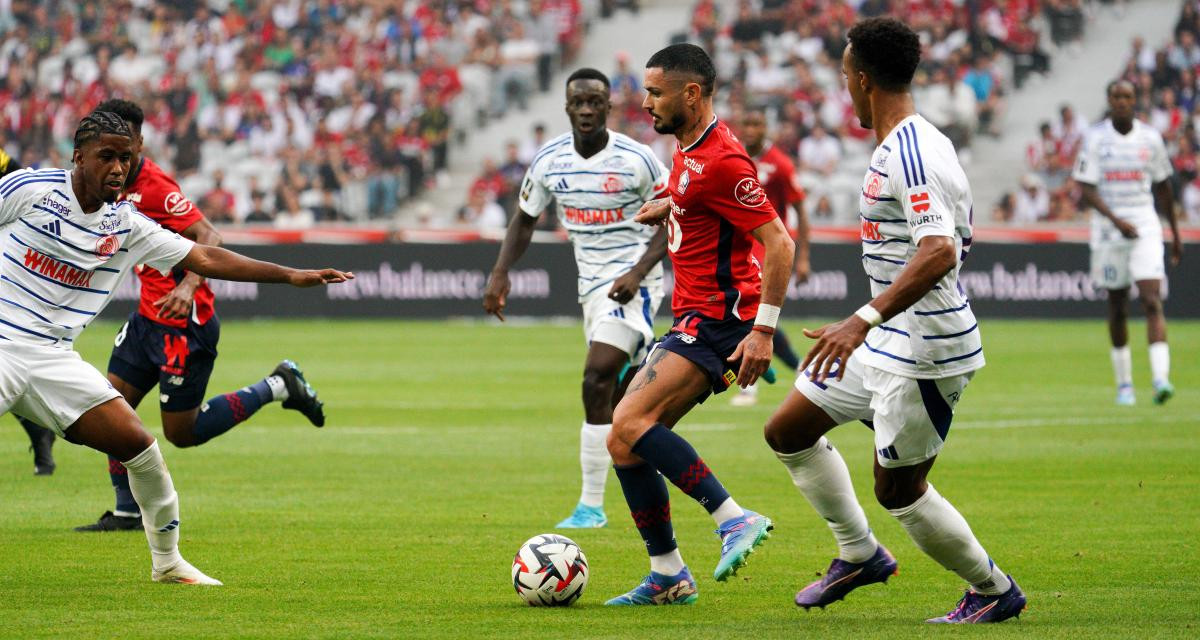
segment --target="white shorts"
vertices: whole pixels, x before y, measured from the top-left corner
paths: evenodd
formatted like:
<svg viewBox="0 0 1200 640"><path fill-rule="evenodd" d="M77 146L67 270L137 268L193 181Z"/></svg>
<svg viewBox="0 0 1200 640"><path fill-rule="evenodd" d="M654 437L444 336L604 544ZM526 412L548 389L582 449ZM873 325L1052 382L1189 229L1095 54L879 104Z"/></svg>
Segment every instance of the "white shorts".
<svg viewBox="0 0 1200 640"><path fill-rule="evenodd" d="M120 395L100 372L82 359L78 353L72 350L23 344L10 341L0 341L0 414L11 412L49 428L61 437L66 429L76 422L80 416L89 410Z"/></svg>
<svg viewBox="0 0 1200 640"><path fill-rule="evenodd" d="M947 436L953 416L953 410L974 372L935 380L920 380L903 377L863 364L861 358L856 354L851 357L842 381L832 377L819 384L812 382L806 372L796 379L795 388L820 408L838 424L859 420L874 430L876 458L881 466L890 468L912 466L938 455Z"/></svg>
<svg viewBox="0 0 1200 640"><path fill-rule="evenodd" d="M663 298L662 287L642 287L630 301L622 305L608 297L609 289L602 286L582 301L584 320L584 335L588 343L599 342L611 345L629 354L632 362L640 362L655 337L653 319Z"/></svg>
<svg viewBox="0 0 1200 640"><path fill-rule="evenodd" d="M1126 289L1134 282L1148 280L1160 280L1165 277L1164 248L1164 240L1161 227L1157 225L1144 225L1138 227L1139 237L1134 239L1121 238L1094 242L1091 246L1091 275L1095 287L1102 289Z"/></svg>

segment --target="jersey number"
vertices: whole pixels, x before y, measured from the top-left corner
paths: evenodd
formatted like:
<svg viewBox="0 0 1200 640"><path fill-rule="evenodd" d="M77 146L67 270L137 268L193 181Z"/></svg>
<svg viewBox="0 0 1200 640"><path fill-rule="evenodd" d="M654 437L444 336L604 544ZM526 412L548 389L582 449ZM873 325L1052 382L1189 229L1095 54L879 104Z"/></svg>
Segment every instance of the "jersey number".
<svg viewBox="0 0 1200 640"><path fill-rule="evenodd" d="M682 230L672 211L667 218L667 226L668 248L671 253L675 253L680 248L682 241Z"/></svg>

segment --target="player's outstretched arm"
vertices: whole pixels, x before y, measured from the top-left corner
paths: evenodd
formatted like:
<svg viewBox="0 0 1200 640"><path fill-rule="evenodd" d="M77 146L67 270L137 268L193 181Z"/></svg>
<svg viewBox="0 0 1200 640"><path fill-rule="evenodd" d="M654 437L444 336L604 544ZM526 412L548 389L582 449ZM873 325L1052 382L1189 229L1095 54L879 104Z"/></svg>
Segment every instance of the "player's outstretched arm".
<svg viewBox="0 0 1200 640"><path fill-rule="evenodd" d="M929 292L945 274L951 270L958 261L953 237L931 235L920 239L916 253L888 288L856 313L839 322L827 325L814 331L804 329L804 336L818 340L801 363L800 370L805 370L812 364L810 378L818 383L824 381L838 361L844 363L863 341L871 328L896 315L914 304ZM870 323L859 313L868 313L867 305L881 316ZM840 367L836 378L840 380L846 367Z"/></svg>
<svg viewBox="0 0 1200 640"><path fill-rule="evenodd" d="M1096 185L1083 182L1079 182L1081 190L1081 201L1085 208L1093 208L1099 213L1110 220L1124 237L1132 239L1138 237L1137 229L1130 223L1119 218L1103 200Z"/></svg>
<svg viewBox="0 0 1200 640"><path fill-rule="evenodd" d="M626 304L636 295L642 282L652 269L662 261L666 254L667 248L667 232L665 227L657 230L648 243L646 250L640 259L629 271L615 280L609 292L609 298L621 304Z"/></svg>
<svg viewBox="0 0 1200 640"><path fill-rule="evenodd" d="M741 360L736 384L743 387L752 384L765 373L770 364L773 352L773 335L791 276L795 250L795 245L784 226L777 216L772 216L770 221L754 229L752 233L765 250L762 278L762 290L758 315L752 330L739 344L728 360L732 363Z"/></svg>
<svg viewBox="0 0 1200 640"><path fill-rule="evenodd" d="M354 277L352 273L331 269L309 270L296 269L269 262L256 260L222 248L196 244L176 266L206 277L235 281L290 284L299 287L307 287L344 282Z"/></svg>
<svg viewBox="0 0 1200 640"><path fill-rule="evenodd" d="M157 317L169 319L184 319L190 315L195 292L204 281L204 277L194 272L189 271L170 292L152 303L158 308ZM196 221L178 233L182 236L202 245L211 246L220 246L223 239L208 219L201 215Z"/></svg>
<svg viewBox="0 0 1200 640"><path fill-rule="evenodd" d="M1161 217L1166 218L1169 224L1172 233L1171 250L1170 258L1172 266L1176 266L1181 262L1183 248L1178 226L1178 218L1176 211L1174 194L1169 181L1163 180L1152 185L1152 190L1156 210Z"/></svg>
<svg viewBox="0 0 1200 640"><path fill-rule="evenodd" d="M648 226L655 226L663 224L670 214L670 206L671 200L669 196L652 200L646 201L635 216L635 221Z"/></svg>
<svg viewBox="0 0 1200 640"><path fill-rule="evenodd" d="M510 222L497 259L489 278L484 294L483 305L486 312L495 315L502 321L504 320L503 311L506 305L506 299L511 287L508 275L510 269L529 247L537 218L518 210Z"/></svg>

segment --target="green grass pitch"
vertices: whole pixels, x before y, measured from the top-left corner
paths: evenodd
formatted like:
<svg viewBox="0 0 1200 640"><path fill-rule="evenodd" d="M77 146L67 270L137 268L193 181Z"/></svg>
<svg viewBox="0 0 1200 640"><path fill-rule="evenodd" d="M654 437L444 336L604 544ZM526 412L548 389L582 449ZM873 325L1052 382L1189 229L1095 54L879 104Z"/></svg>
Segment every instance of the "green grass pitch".
<svg viewBox="0 0 1200 640"><path fill-rule="evenodd" d="M791 604L794 592L825 568L835 549L830 535L761 440L761 426L788 387L765 387L758 408L733 409L724 394L699 407L679 426L742 505L773 516L777 531L732 582L718 585L710 577L719 549L712 522L702 509L672 488L677 535L684 557L700 580L696 606L632 610L602 608L602 601L633 586L648 569L642 546L611 474L607 494L609 528L570 533L588 555L592 574L582 600L568 610L532 609L522 605L510 586L510 560L520 543L566 516L578 495L579 382L584 348L578 327L472 323L342 322L227 322L209 394L225 392L261 378L284 356L298 360L328 405L329 425L320 431L275 405L200 449L181 450L161 442L182 500L182 553L228 586L207 588L154 584L142 533L78 534L70 530L112 507L102 455L60 442L55 476L34 478L24 435L11 416L3 419L0 438L0 637L508 637L512 638L935 637L1200 637L1200 367L1200 323L1175 322L1170 326L1177 397L1164 408L1152 405L1142 325L1132 327L1139 406L1116 408L1103 322L983 322L988 365L968 388L931 481L960 509L995 560L1018 579L1031 601L1022 619L968 632L926 627L923 620L951 609L963 585L920 552L870 496L870 432L855 424L833 431L877 535L898 556L901 574L885 586L872 586L823 611L804 612ZM103 369L116 326L102 323L88 331L79 347L87 359ZM160 433L156 402L141 410L149 429ZM786 323L797 338L801 322Z"/></svg>

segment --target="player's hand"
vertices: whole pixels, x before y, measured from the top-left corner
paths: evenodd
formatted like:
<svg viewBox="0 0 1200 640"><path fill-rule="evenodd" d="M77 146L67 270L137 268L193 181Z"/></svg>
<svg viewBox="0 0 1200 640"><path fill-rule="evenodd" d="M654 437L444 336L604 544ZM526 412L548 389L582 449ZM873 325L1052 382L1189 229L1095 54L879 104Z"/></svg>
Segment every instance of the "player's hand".
<svg viewBox="0 0 1200 640"><path fill-rule="evenodd" d="M631 271L617 278L610 289L608 296L611 300L623 305L629 302L637 293L644 275Z"/></svg>
<svg viewBox="0 0 1200 640"><path fill-rule="evenodd" d="M1135 239L1139 236L1136 227L1127 221L1119 219L1114 219L1114 224L1123 237L1129 239Z"/></svg>
<svg viewBox="0 0 1200 640"><path fill-rule="evenodd" d="M856 348L863 343L869 330L868 323L854 314L844 320L824 326L816 330L803 329L803 333L806 337L817 340L816 344L812 347L799 367L799 371L806 371L811 364L810 380L820 383L830 376L834 367L847 362ZM839 366L836 375L837 379L842 380L846 366Z"/></svg>
<svg viewBox="0 0 1200 640"><path fill-rule="evenodd" d="M796 284L802 284L808 281L811 269L809 260L807 256L797 258L794 269Z"/></svg>
<svg viewBox="0 0 1200 640"><path fill-rule="evenodd" d="M304 288L339 283L354 279L353 272L344 272L328 268L317 270L293 270L289 276L288 285Z"/></svg>
<svg viewBox="0 0 1200 640"><path fill-rule="evenodd" d="M505 320L503 313L506 303L507 296L511 289L511 284L507 272L499 271L494 271L488 281L483 300L483 307L488 314L494 315L502 321Z"/></svg>
<svg viewBox="0 0 1200 640"><path fill-rule="evenodd" d="M185 281L180 283L167 294L152 303L158 310L155 317L167 319L184 319L190 316L195 290L195 286Z"/></svg>
<svg viewBox="0 0 1200 640"><path fill-rule="evenodd" d="M732 363L741 360L736 383L739 387L746 387L757 381L767 370L770 364L773 353L773 340L771 335L760 331L752 330L737 346L734 352L727 360Z"/></svg>
<svg viewBox="0 0 1200 640"><path fill-rule="evenodd" d="M1172 267L1176 267L1181 263L1183 251L1183 245L1178 233L1174 233L1171 245L1170 256L1170 263Z"/></svg>
<svg viewBox="0 0 1200 640"><path fill-rule="evenodd" d="M657 226L663 223L667 218L670 212L670 197L646 201L639 210L634 219L637 222L649 226Z"/></svg>

